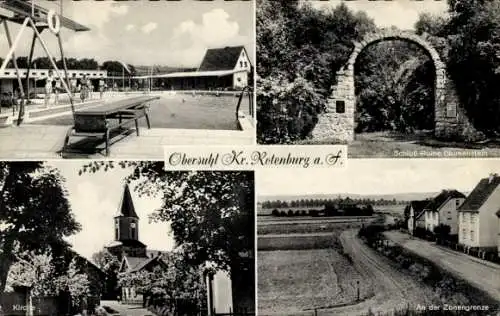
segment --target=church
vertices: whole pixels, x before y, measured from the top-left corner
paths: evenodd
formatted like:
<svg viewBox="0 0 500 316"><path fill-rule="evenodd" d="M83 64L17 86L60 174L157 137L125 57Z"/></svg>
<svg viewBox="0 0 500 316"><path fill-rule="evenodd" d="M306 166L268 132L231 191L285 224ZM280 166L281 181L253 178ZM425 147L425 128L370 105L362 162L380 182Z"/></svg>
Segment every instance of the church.
<svg viewBox="0 0 500 316"><path fill-rule="evenodd" d="M134 273L134 272L147 271L151 272L156 266L167 267L164 261L169 252L161 251L148 250L146 245L139 240L139 218L136 212L128 184L125 184L123 194L119 205L117 214L114 217L114 232L115 240L106 246L105 248L121 262L119 272ZM121 290L121 302L128 304L143 304L143 296L132 287L123 287Z"/></svg>

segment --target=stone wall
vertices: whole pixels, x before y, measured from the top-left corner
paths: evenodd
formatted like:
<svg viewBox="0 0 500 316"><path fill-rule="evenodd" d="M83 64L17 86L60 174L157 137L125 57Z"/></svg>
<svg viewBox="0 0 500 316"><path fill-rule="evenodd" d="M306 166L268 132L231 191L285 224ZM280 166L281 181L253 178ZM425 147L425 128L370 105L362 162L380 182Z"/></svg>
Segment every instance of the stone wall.
<svg viewBox="0 0 500 316"><path fill-rule="evenodd" d="M469 124L464 112L460 107L452 81L448 78L445 65L441 60L437 51L425 40L413 33L404 31L385 30L379 33L367 35L362 41L354 43L354 49L346 65L336 73L337 84L332 87L332 92L325 112L319 116L319 120L312 133L312 137L316 140L340 143L348 143L354 140L356 100L354 81L354 66L357 58L363 49L380 41L393 40L403 40L415 43L426 51L434 63L436 72L435 87L435 137L447 139L461 137L470 132L474 133L471 123ZM345 104L345 112L339 112L337 106L338 102Z"/></svg>

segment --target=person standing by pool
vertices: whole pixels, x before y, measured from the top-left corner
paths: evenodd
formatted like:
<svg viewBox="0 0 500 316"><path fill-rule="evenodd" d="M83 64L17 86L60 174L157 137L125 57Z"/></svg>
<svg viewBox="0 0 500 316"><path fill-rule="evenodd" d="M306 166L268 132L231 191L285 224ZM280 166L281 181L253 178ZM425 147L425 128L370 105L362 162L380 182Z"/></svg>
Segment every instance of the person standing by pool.
<svg viewBox="0 0 500 316"><path fill-rule="evenodd" d="M55 96L54 105L56 105L57 106L59 102L59 93L61 90L61 82L60 78L56 78L55 81L55 85L54 90Z"/></svg>
<svg viewBox="0 0 500 316"><path fill-rule="evenodd" d="M104 98L103 97L105 87L105 83L103 79L100 79L99 81L99 85L100 99Z"/></svg>
<svg viewBox="0 0 500 316"><path fill-rule="evenodd" d="M74 96L77 92L77 80L76 75L74 72L70 81L70 87L72 96Z"/></svg>
<svg viewBox="0 0 500 316"><path fill-rule="evenodd" d="M83 75L80 85L80 96L82 103L89 97L89 93L90 85L89 81L86 76L87 75Z"/></svg>
<svg viewBox="0 0 500 316"><path fill-rule="evenodd" d="M47 108L49 104L49 100L51 96L53 89L54 76L52 70L49 70L48 75L46 79L45 88L45 95L44 104L46 108Z"/></svg>

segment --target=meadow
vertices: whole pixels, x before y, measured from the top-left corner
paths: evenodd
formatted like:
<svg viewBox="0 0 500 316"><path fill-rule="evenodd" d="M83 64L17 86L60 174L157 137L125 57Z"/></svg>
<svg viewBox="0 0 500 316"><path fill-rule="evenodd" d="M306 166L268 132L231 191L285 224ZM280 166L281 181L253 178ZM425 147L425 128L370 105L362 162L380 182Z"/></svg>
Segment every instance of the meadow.
<svg viewBox="0 0 500 316"><path fill-rule="evenodd" d="M347 258L341 255L335 249L311 249L309 250L288 250L258 251L258 306L259 314L276 313L283 315L318 308L324 308L353 303L356 299L356 282L362 278L354 268Z"/></svg>

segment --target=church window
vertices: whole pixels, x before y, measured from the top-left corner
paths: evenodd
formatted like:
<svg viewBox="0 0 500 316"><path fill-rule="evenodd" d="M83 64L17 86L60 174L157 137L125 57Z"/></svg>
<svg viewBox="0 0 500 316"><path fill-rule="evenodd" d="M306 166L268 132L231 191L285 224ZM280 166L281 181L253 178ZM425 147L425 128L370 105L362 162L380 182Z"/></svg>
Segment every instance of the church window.
<svg viewBox="0 0 500 316"><path fill-rule="evenodd" d="M115 239L118 240L119 238L119 223L117 222L115 222Z"/></svg>
<svg viewBox="0 0 500 316"><path fill-rule="evenodd" d="M136 239L137 238L136 233L136 225L135 223L131 223L130 227L131 229L131 237L132 239Z"/></svg>

